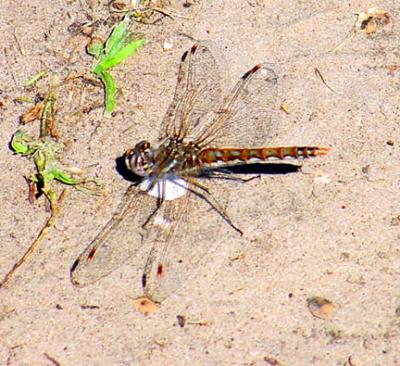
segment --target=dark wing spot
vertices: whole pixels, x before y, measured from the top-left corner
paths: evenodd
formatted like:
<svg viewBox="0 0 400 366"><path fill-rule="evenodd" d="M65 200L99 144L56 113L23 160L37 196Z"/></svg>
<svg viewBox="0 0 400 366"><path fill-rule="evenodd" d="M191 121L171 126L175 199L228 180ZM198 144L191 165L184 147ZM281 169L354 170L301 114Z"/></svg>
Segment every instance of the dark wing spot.
<svg viewBox="0 0 400 366"><path fill-rule="evenodd" d="M147 283L147 277L146 273L143 273L142 278L142 287L145 288Z"/></svg>
<svg viewBox="0 0 400 366"><path fill-rule="evenodd" d="M87 258L87 261L90 262L93 258L96 252L96 248L92 248Z"/></svg>
<svg viewBox="0 0 400 366"><path fill-rule="evenodd" d="M157 278L161 278L163 276L164 272L164 267L162 263L160 263L159 265L158 263L157 272Z"/></svg>
<svg viewBox="0 0 400 366"><path fill-rule="evenodd" d="M184 52L181 58L181 62L184 62L188 54L188 51L187 51L185 52Z"/></svg>
<svg viewBox="0 0 400 366"><path fill-rule="evenodd" d="M72 266L70 270L71 273L74 272L79 263L79 259L76 259Z"/></svg>
<svg viewBox="0 0 400 366"><path fill-rule="evenodd" d="M253 74L263 66L260 64L255 65L252 69L251 69L245 73L242 77L243 80L247 79L251 74Z"/></svg>
<svg viewBox="0 0 400 366"><path fill-rule="evenodd" d="M194 44L191 49L191 54L194 54L198 48L199 45L198 44Z"/></svg>

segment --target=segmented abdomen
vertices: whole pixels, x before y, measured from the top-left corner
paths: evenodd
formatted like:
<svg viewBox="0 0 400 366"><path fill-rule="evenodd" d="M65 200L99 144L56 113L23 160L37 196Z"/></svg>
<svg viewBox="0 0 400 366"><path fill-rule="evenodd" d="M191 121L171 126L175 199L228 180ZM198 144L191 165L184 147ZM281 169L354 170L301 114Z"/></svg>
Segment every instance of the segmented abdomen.
<svg viewBox="0 0 400 366"><path fill-rule="evenodd" d="M272 147L250 148L206 148L200 151L198 155L198 162L202 165L227 165L253 163L269 161L273 160L296 159L306 158L324 155L328 153L329 149L327 148L312 146L304 146L302 147L294 146L288 147Z"/></svg>

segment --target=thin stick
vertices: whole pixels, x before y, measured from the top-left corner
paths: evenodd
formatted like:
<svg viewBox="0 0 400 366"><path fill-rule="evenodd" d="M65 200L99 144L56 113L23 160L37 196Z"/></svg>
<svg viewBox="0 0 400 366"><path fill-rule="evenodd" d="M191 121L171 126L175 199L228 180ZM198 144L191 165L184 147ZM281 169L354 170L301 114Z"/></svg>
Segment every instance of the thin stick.
<svg viewBox="0 0 400 366"><path fill-rule="evenodd" d="M315 71L316 76L318 76L326 87L331 91L336 94L340 94L337 92L328 85L325 80L321 73L318 69L319 68L314 68L314 73Z"/></svg>
<svg viewBox="0 0 400 366"><path fill-rule="evenodd" d="M6 274L4 278L0 284L0 288L6 288L14 273L24 262L26 262L42 241L49 231L54 224L56 218L59 213L60 209L59 210L59 205L65 197L66 191L65 188L61 193L57 201L53 203L47 195L46 196L50 202L51 208L51 214L44 226L42 228L37 237L25 253L14 265L10 271Z"/></svg>

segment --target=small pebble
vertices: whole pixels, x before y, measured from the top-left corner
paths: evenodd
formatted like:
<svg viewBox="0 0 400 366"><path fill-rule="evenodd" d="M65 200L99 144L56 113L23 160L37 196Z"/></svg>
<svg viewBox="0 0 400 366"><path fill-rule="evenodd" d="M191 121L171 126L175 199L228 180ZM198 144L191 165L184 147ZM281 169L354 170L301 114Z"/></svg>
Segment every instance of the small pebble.
<svg viewBox="0 0 400 366"><path fill-rule="evenodd" d="M163 51L170 51L172 49L173 45L173 40L170 38L169 38L165 40L163 44Z"/></svg>

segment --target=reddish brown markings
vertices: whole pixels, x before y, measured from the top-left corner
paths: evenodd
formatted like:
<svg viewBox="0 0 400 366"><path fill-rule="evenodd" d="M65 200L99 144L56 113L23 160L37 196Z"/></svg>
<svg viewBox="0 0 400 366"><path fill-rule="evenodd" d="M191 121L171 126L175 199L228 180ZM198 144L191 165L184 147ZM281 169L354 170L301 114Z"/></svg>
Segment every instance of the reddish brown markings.
<svg viewBox="0 0 400 366"><path fill-rule="evenodd" d="M196 160L196 162L210 164L218 161L222 161L225 163L237 160L243 161L247 161L252 158L257 158L261 160L266 160L272 157L283 159L287 157L299 158L300 157L308 158L310 156L316 156L325 155L329 152L329 148L311 147L307 146L301 147L293 146L291 147L261 148L248 149L220 148L208 148L201 151ZM270 151L271 156L268 155Z"/></svg>
<svg viewBox="0 0 400 366"><path fill-rule="evenodd" d="M217 161L217 158L215 154L214 154L212 150L209 150L207 154L207 158L209 163L211 163Z"/></svg>
<svg viewBox="0 0 400 366"><path fill-rule="evenodd" d="M254 66L251 70L252 73L254 73L261 68L262 68L262 64L258 64Z"/></svg>
<svg viewBox="0 0 400 366"><path fill-rule="evenodd" d="M164 267L162 263L159 263L157 269L157 278L161 278L164 274Z"/></svg>
<svg viewBox="0 0 400 366"><path fill-rule="evenodd" d="M327 155L328 154L330 150L329 148L315 147L314 147L312 152L311 154L312 156L316 156Z"/></svg>
<svg viewBox="0 0 400 366"><path fill-rule="evenodd" d="M260 64L255 65L252 69L251 69L245 73L242 77L242 79L246 79L252 74L253 74L263 66Z"/></svg>
<svg viewBox="0 0 400 366"><path fill-rule="evenodd" d="M242 161L247 161L248 159L248 150L246 149L242 149L240 150L239 159Z"/></svg>
<svg viewBox="0 0 400 366"><path fill-rule="evenodd" d="M194 44L191 49L191 53L194 54L198 48L198 44Z"/></svg>
<svg viewBox="0 0 400 366"><path fill-rule="evenodd" d="M289 153L290 155L291 156L295 158L306 157L307 157L307 153L305 156L305 149L306 148L302 147L295 146L291 148Z"/></svg>
<svg viewBox="0 0 400 366"><path fill-rule="evenodd" d="M93 258L96 252L96 248L92 248L90 252L89 253L88 258L87 256L87 261L90 262Z"/></svg>
<svg viewBox="0 0 400 366"><path fill-rule="evenodd" d="M222 153L222 161L226 162L230 160L230 155L231 157L229 150L225 149L221 149ZM217 158L217 160L221 160L219 159Z"/></svg>
<svg viewBox="0 0 400 366"><path fill-rule="evenodd" d="M298 158L299 156L299 151L297 147L292 147L291 152L290 150L290 155L295 158Z"/></svg>
<svg viewBox="0 0 400 366"><path fill-rule="evenodd" d="M266 160L266 154L267 150L265 148L261 148L256 150L256 154L257 158L264 160Z"/></svg>
<svg viewBox="0 0 400 366"><path fill-rule="evenodd" d="M199 155L199 160L208 164L212 163L214 161L212 153L210 149L206 149L202 151L201 151Z"/></svg>

